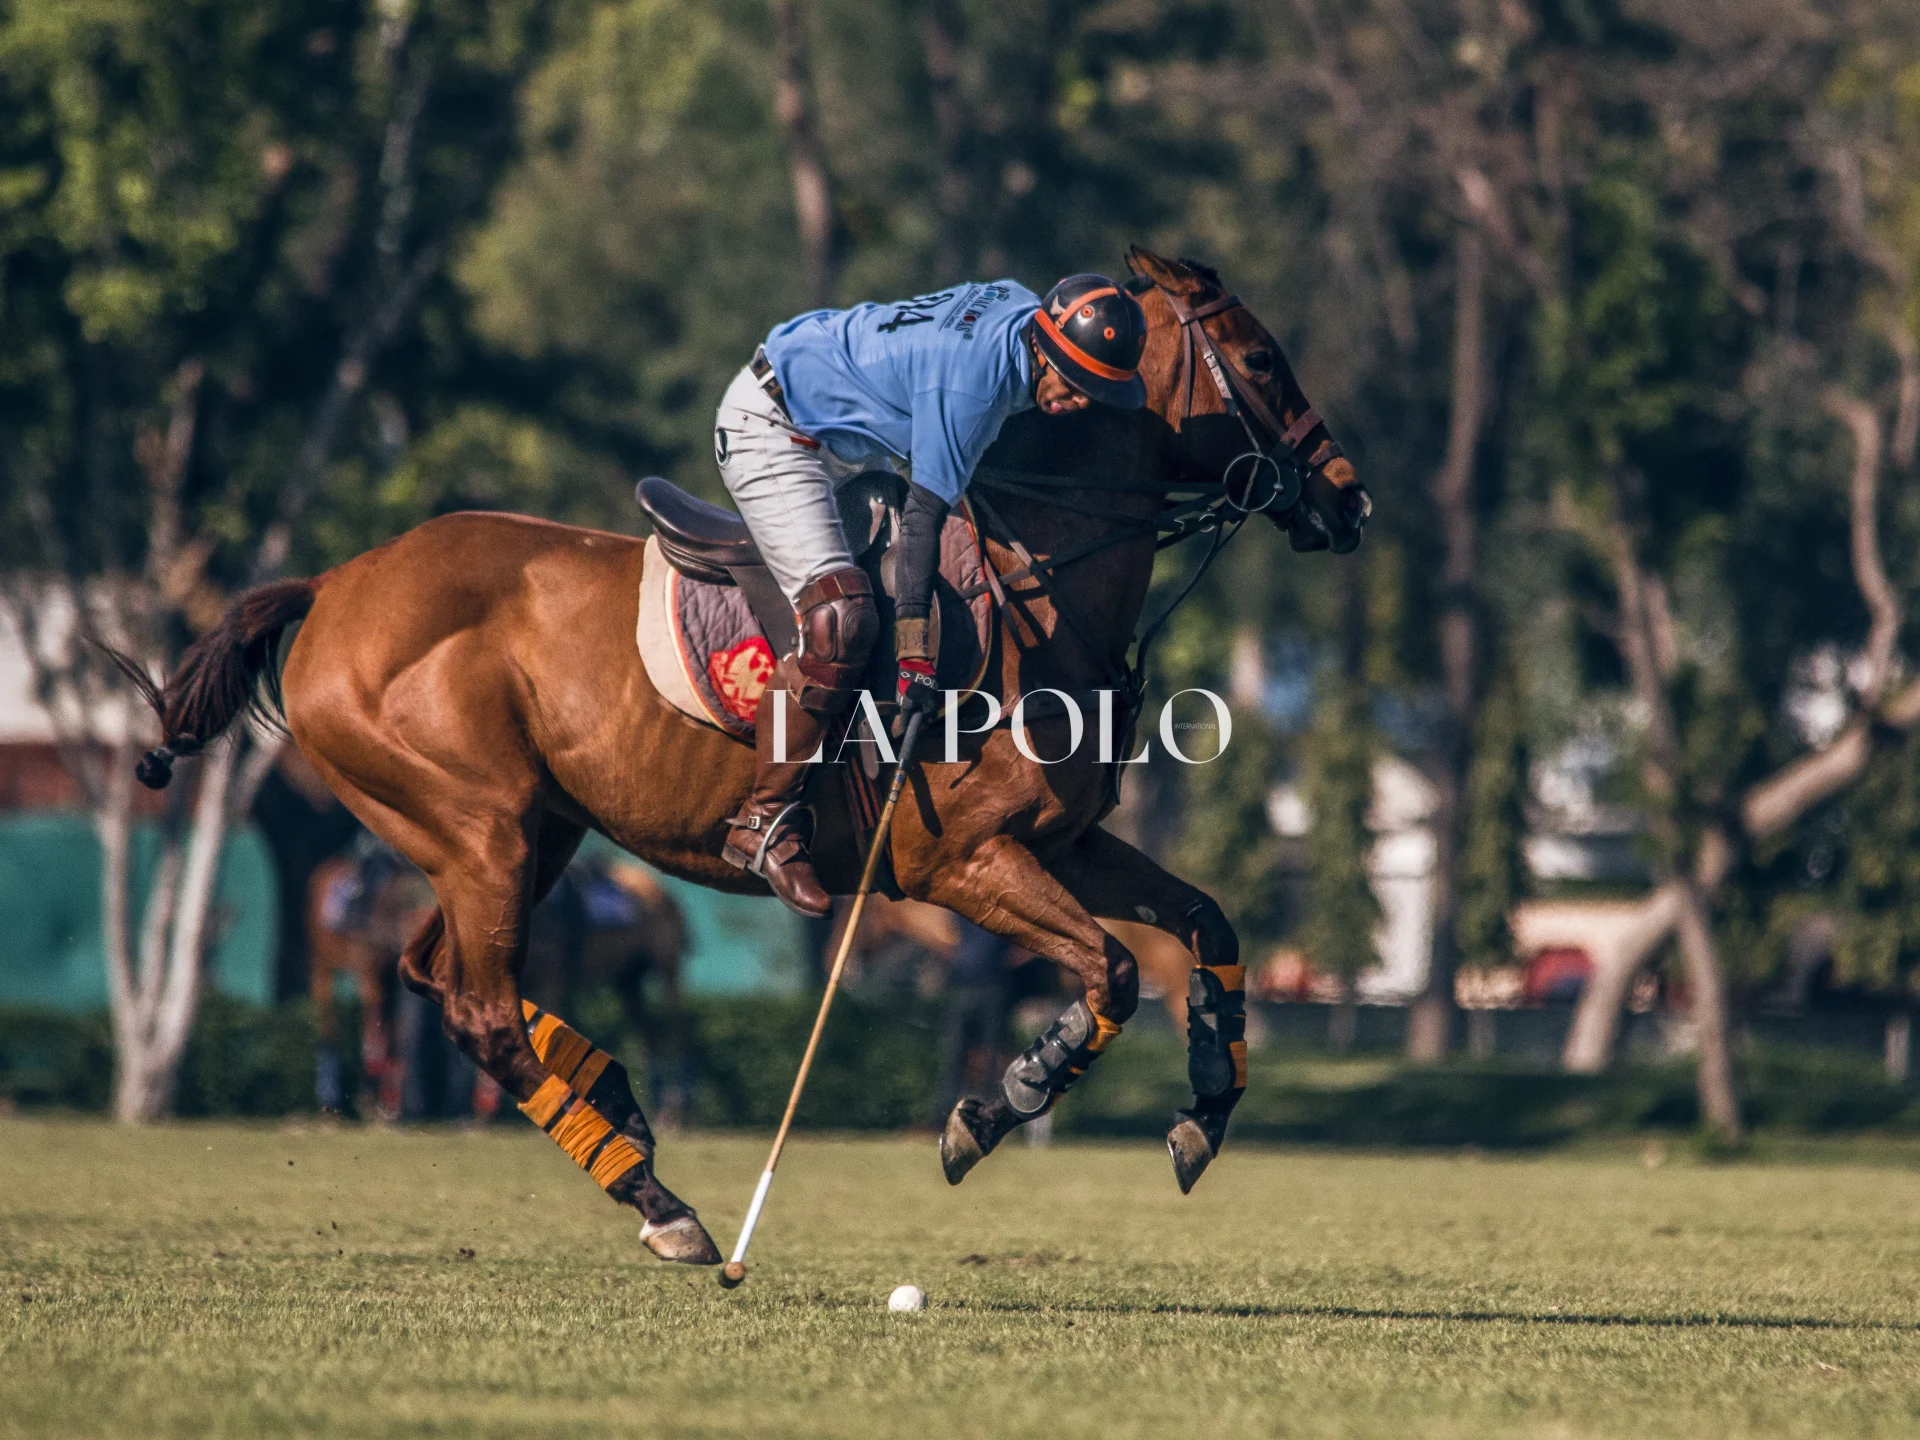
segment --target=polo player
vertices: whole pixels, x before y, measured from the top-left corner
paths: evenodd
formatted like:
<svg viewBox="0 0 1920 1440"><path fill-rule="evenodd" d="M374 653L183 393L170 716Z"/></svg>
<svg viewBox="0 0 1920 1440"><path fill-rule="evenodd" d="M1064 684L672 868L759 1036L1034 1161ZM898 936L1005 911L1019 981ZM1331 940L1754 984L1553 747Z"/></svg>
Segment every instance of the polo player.
<svg viewBox="0 0 1920 1440"><path fill-rule="evenodd" d="M1128 411L1143 407L1147 393L1137 371L1148 333L1139 302L1104 276L1082 273L1056 283L1043 300L1013 280L969 284L899 302L810 312L776 327L730 385L718 410L714 442L722 478L766 565L797 616L797 651L779 661L756 709L757 774L751 793L729 824L725 859L764 878L784 904L807 916L826 916L831 904L810 863L811 814L802 801L808 761L821 742L830 721L852 705L880 626L870 580L854 562L835 502L837 487L860 472L890 468L909 483L895 546L897 693L902 717L939 710L929 621L944 521L1009 416L1032 407L1051 417L1077 412L1096 402ZM774 753L776 703L785 705L785 756Z"/></svg>

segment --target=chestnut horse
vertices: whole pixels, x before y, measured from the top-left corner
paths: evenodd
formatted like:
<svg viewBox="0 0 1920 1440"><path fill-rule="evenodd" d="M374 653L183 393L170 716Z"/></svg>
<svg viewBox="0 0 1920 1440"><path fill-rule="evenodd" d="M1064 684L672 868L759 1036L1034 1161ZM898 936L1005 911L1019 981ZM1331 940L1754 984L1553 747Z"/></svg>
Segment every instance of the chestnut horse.
<svg viewBox="0 0 1920 1440"><path fill-rule="evenodd" d="M519 994L530 909L555 881L589 827L667 873L722 889L765 892L761 882L721 859L726 827L753 779L753 747L680 717L653 689L634 644L643 544L627 537L494 513L443 516L316 578L275 583L244 594L152 695L167 742L142 763L146 783L164 784L171 758L207 746L267 688L303 754L350 811L427 874L440 905L400 960L404 982L440 1003L449 1034L617 1200L643 1213L642 1242L661 1258L711 1264L721 1258L691 1209L654 1175L654 1139L618 1065ZM984 513L987 560L1003 579L994 664L982 686L1004 701L1046 686L1077 696L1129 683L1128 651L1145 604L1168 491L1222 488L1253 445L1294 464L1301 484L1275 519L1301 550L1353 550L1370 507L1363 486L1312 410L1273 337L1204 265L1133 251L1128 258L1149 324L1144 411L1014 416L982 466L1004 477ZM1002 727L963 738L956 764L915 757L889 842L893 874L907 896L944 906L1075 972L1085 988L1081 1034L1048 1031L1073 1061L1055 1068L1061 1090L1136 1010L1137 962L1098 920L1142 921L1173 936L1193 955L1195 1003L1188 1027L1195 1108L1178 1113L1168 1141L1183 1191L1213 1158L1246 1078L1237 939L1216 902L1099 827L1112 802L1111 769L1086 745L1058 763L1036 764ZM818 785L817 869L835 894L855 889L860 859L838 786ZM1029 1114L999 1099L950 1122L941 1155L953 1182ZM1067 749L1065 713L1031 727L1034 752L1058 756ZM301 622L274 685L274 657L294 623Z"/></svg>

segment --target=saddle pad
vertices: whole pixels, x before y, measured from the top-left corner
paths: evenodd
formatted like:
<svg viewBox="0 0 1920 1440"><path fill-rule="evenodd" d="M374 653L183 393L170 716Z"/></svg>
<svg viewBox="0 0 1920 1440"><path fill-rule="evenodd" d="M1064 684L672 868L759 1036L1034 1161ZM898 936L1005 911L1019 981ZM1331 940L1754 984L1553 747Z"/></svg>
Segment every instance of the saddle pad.
<svg viewBox="0 0 1920 1440"><path fill-rule="evenodd" d="M753 713L775 663L772 651L738 588L692 581L673 568L662 552L657 537L649 537L645 545L637 634L640 655L655 689L678 711L743 739L753 738Z"/></svg>
<svg viewBox="0 0 1920 1440"><path fill-rule="evenodd" d="M753 715L775 664L775 656L739 588L695 581L671 567L654 536L645 545L636 638L641 658L655 689L676 710L746 741L753 739ZM985 676L992 635L993 601L985 586L985 562L969 516L951 514L941 538L941 581L936 585L939 680L944 687L974 688ZM891 641L892 601L883 594L878 596L882 631L865 683L879 701L890 704L895 670ZM892 565L878 566L889 579Z"/></svg>

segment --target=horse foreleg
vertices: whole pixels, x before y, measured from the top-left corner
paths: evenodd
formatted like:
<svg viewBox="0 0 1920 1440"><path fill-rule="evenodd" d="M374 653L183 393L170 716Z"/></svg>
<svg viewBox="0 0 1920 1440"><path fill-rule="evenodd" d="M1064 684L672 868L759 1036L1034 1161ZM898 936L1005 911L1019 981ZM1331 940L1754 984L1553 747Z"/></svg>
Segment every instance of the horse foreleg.
<svg viewBox="0 0 1920 1440"><path fill-rule="evenodd" d="M1072 970L1083 983L1084 993L1006 1069L999 1095L985 1101L962 1099L949 1117L941 1141L942 1163L949 1183L956 1184L1013 1129L1046 1113L1119 1034L1138 1002L1138 970L1130 950L1100 927L1086 909L1024 845L1002 835L981 846L964 864L947 867L934 876L925 898L953 910L987 929Z"/></svg>
<svg viewBox="0 0 1920 1440"><path fill-rule="evenodd" d="M1239 960L1237 937L1217 903L1204 892L1170 874L1135 848L1097 828L1088 831L1069 853L1051 867L1055 875L1096 918L1144 923L1177 938L1194 956L1187 997L1188 1072L1194 1095L1193 1107L1177 1111L1166 1139L1181 1191L1188 1193L1223 1145L1228 1122L1247 1085L1245 1026L1245 971Z"/></svg>

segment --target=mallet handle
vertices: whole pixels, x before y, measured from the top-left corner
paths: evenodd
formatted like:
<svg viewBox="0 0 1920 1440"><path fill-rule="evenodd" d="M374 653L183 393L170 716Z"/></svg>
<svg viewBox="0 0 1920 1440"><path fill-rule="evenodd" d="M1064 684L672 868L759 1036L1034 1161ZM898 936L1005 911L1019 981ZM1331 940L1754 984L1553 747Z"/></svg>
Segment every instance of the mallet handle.
<svg viewBox="0 0 1920 1440"><path fill-rule="evenodd" d="M730 1263L742 1264L767 1196L810 1071L867 898L871 892L880 858L887 842L895 809L903 790L909 764L925 717L918 712L910 717L902 739L898 763L868 853L856 895L827 979L825 991L781 1122Z"/></svg>

